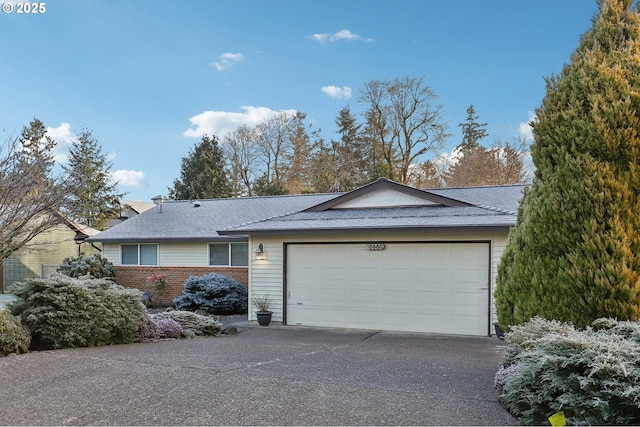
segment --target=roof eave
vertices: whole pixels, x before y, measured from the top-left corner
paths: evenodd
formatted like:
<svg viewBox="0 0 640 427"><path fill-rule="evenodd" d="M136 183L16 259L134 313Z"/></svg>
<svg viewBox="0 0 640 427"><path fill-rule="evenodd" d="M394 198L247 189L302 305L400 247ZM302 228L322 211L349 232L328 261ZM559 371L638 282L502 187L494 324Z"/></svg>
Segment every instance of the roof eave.
<svg viewBox="0 0 640 427"><path fill-rule="evenodd" d="M247 239L248 235L247 233L239 233L233 236L219 236L197 237L156 237L134 238L99 238L93 237L86 240L87 242L110 243L164 243L187 242L204 242L226 240L224 241L233 240L243 240Z"/></svg>
<svg viewBox="0 0 640 427"><path fill-rule="evenodd" d="M392 227L369 227L347 228L333 228L329 227L325 228L303 229L257 229L251 230L245 229L241 231L227 230L218 231L222 235L234 235L242 233L244 235L260 235L293 234L297 235L306 234L331 233L334 234L339 233L350 232L361 233L374 231L379 232L407 231L411 232L420 231L493 231L509 231L515 224L515 222L511 223L484 225L466 225L444 226L439 225L429 226L416 226L408 227L404 226Z"/></svg>

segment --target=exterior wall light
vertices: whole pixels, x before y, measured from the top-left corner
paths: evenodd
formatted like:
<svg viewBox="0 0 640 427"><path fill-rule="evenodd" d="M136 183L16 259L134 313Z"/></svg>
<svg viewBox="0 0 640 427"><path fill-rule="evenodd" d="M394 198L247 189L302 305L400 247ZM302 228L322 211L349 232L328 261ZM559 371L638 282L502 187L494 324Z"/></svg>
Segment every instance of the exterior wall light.
<svg viewBox="0 0 640 427"><path fill-rule="evenodd" d="M265 258L264 249L264 245L261 243L260 243L257 248L255 252L255 259L258 260L264 260Z"/></svg>

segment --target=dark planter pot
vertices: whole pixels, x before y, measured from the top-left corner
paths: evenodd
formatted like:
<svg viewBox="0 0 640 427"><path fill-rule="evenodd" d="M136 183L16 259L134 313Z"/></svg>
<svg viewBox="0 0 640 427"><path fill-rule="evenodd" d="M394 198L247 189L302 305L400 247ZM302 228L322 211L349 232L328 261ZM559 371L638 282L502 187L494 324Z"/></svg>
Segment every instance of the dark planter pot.
<svg viewBox="0 0 640 427"><path fill-rule="evenodd" d="M504 336L505 334L503 330L497 322L493 324L494 325L497 338L501 340L504 340Z"/></svg>
<svg viewBox="0 0 640 427"><path fill-rule="evenodd" d="M274 314L270 311L266 311L268 312L256 312L257 320L260 326L268 326L270 323L272 318L272 314Z"/></svg>

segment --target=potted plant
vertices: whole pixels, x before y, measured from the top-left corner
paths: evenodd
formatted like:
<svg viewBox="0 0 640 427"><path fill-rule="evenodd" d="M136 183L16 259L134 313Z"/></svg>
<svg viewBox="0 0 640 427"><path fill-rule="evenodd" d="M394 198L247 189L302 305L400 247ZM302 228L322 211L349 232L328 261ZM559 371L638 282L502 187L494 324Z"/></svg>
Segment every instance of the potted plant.
<svg viewBox="0 0 640 427"><path fill-rule="evenodd" d="M263 326L267 326L270 324L273 312L269 310L270 304L270 298L268 294L264 295L252 295L252 301L253 305L257 308L256 314L259 325Z"/></svg>

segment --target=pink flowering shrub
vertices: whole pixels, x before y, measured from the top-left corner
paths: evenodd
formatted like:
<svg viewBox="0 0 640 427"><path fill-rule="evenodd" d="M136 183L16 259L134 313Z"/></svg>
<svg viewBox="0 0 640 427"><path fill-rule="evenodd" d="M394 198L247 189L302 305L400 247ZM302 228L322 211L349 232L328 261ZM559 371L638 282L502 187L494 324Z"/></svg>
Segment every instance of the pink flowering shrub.
<svg viewBox="0 0 640 427"><path fill-rule="evenodd" d="M183 328L181 324L176 321L172 319L162 319L157 322L158 329L165 337L170 338L180 338L183 333Z"/></svg>

